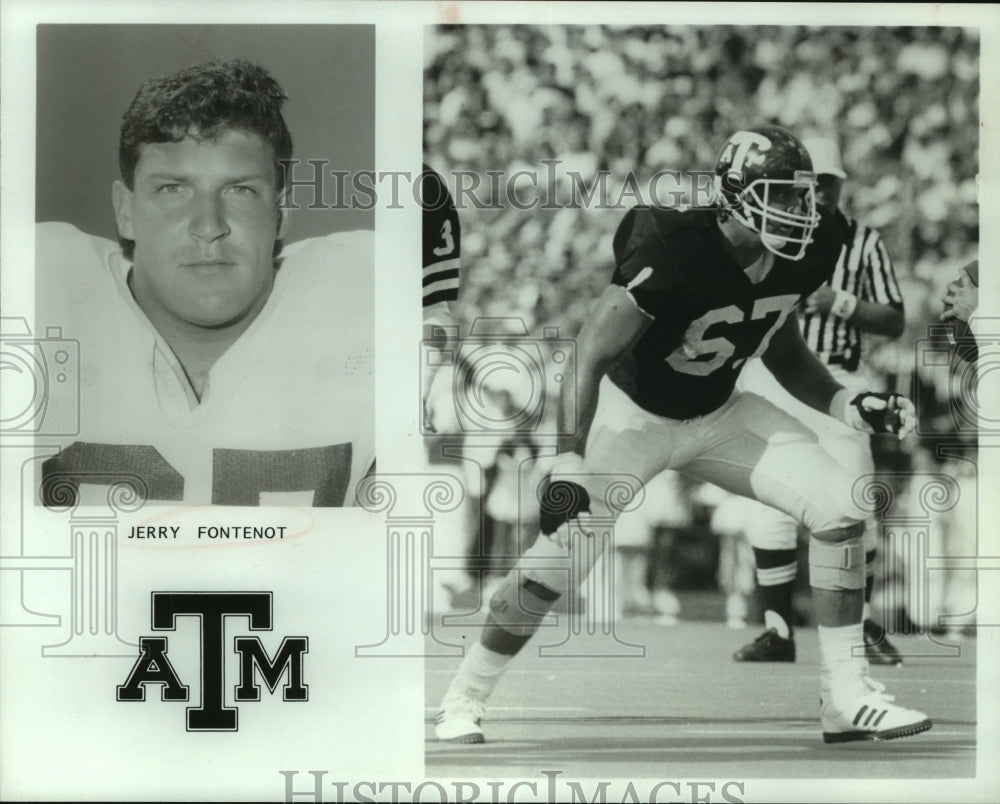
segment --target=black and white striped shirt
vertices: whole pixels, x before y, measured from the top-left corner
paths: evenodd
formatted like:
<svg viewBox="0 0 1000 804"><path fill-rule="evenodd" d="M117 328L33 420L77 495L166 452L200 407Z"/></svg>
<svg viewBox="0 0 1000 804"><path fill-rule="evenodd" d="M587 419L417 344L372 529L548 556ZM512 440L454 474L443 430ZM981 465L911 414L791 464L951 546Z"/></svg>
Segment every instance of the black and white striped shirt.
<svg viewBox="0 0 1000 804"><path fill-rule="evenodd" d="M845 290L861 300L903 309L903 303L890 256L878 232L849 218L839 208L834 214L843 234L843 246L835 271L826 283L835 290ZM800 321L805 339L810 348L825 364L841 366L850 372L857 370L861 356L861 334L859 329L848 321L829 313L805 313Z"/></svg>

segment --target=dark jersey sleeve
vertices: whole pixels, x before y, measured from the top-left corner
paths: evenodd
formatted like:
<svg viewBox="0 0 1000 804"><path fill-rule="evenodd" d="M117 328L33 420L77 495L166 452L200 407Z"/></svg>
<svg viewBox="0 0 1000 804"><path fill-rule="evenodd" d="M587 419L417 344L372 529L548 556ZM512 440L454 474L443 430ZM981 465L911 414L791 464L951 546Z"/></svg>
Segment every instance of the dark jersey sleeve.
<svg viewBox="0 0 1000 804"><path fill-rule="evenodd" d="M662 302L676 283L676 278L666 265L666 248L651 211L646 208L633 208L625 216L616 232L613 242L616 267L611 282L625 288L639 308L655 319L661 312Z"/></svg>
<svg viewBox="0 0 1000 804"><path fill-rule="evenodd" d="M425 165L421 177L421 200L423 208L423 306L428 307L439 302L450 302L458 299L461 239L460 223L453 199L442 177L435 171Z"/></svg>

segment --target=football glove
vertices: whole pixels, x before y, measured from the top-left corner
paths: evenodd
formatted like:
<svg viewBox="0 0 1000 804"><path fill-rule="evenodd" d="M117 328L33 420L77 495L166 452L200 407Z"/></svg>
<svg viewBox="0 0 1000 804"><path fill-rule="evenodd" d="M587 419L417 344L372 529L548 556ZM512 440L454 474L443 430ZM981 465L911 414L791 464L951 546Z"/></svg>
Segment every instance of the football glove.
<svg viewBox="0 0 1000 804"><path fill-rule="evenodd" d="M540 529L544 535L555 540L563 547L568 543L568 534L563 526L570 520L578 517L580 513L590 513L590 500L588 492L576 479L582 479L584 472L582 458L574 452L559 456L551 472L542 482L540 498Z"/></svg>
<svg viewBox="0 0 1000 804"><path fill-rule="evenodd" d="M848 399L840 418L855 429L878 434L887 433L895 434L901 440L915 428L915 408L908 398L896 393L864 392Z"/></svg>

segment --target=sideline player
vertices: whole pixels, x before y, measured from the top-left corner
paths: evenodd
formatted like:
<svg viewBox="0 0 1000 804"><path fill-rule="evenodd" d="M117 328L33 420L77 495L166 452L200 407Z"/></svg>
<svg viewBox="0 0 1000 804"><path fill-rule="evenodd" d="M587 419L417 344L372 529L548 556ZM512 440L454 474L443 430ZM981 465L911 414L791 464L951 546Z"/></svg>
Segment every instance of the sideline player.
<svg viewBox="0 0 1000 804"><path fill-rule="evenodd" d="M433 607L436 612L474 606L478 601L479 590L475 587L472 566L478 553L481 499L470 492L478 487L478 474L474 474L469 463L449 456L447 447L459 448L462 440L454 410L452 370L440 371L443 366L453 367L454 359L450 352L458 347L453 305L459 300L461 257L461 226L454 200L442 175L425 163L419 178L422 213L422 288L423 334L420 371L421 391L421 411L427 456L432 464L447 463L464 478L470 491L462 505L458 522L446 517L436 525L436 547L449 554L465 555L469 564L468 568L445 570L434 573Z"/></svg>
<svg viewBox="0 0 1000 804"><path fill-rule="evenodd" d="M734 133L725 143L716 166L718 197L715 210L634 209L627 213L614 239L616 266L613 278L580 332L573 380L563 386L577 389L576 400L563 396L563 433L572 411L580 410L580 428L565 440L542 500L542 534L491 598L489 615L477 644L470 648L443 700L435 722L438 739L481 743L485 700L554 602L569 590L571 528L587 530L586 513L609 516L606 493L623 473L645 481L669 467L779 508L797 517L811 532L809 557L821 652L820 715L824 742L905 737L931 728L925 714L897 706L868 675L868 662L852 653L861 644L864 577L863 514L851 500L852 475L820 448L814 433L759 395L734 393L735 380L747 359L758 356L795 397L858 428L905 435L913 429L913 404L899 395L852 394L836 382L806 346L792 312L800 299L814 292L833 271L840 248L832 219L816 214L811 158L793 134L776 126L761 126Z"/></svg>
<svg viewBox="0 0 1000 804"><path fill-rule="evenodd" d="M291 206L285 196L285 169L292 154L292 139L281 113L285 92L265 70L249 62L228 59L194 66L143 83L124 115L119 140L120 177L111 188L120 245L85 234L65 223L40 223L36 233L38 321L80 341L80 433L57 441L39 441L49 454L42 466L41 501L48 505L68 505L107 495L107 487L127 483L151 504L353 506L356 484L374 463L372 232L358 231L305 240L281 249Z"/></svg>
<svg viewBox="0 0 1000 804"><path fill-rule="evenodd" d="M435 432L434 411L430 393L435 378L443 362L437 354L449 348L455 330L452 306L458 299L460 279L461 239L461 227L455 204L444 180L437 172L425 164L421 173L422 231L423 275L422 286L424 341L429 348L422 352L424 359L421 368L421 384L424 424L426 432Z"/></svg>
<svg viewBox="0 0 1000 804"><path fill-rule="evenodd" d="M889 254L878 232L847 217L838 207L846 175L835 140L814 137L803 142L812 159L817 179L817 204L834 219L843 247L833 275L805 300L801 325L806 342L836 380L855 393L870 387L870 379L861 363L861 332L898 337L904 329L903 303ZM797 520L778 510L751 501L747 509L746 537L753 549L757 579L763 601L765 633L733 654L736 661L793 662L796 655L793 628L793 601L797 571ZM818 434L822 448L860 479L875 472L869 436L796 400L787 393L759 361L749 362L736 387L767 397ZM870 663L892 665L902 664L902 656L889 641L881 624L872 619L870 600L873 588L880 529L874 515L865 519L866 580L863 631L865 651Z"/></svg>

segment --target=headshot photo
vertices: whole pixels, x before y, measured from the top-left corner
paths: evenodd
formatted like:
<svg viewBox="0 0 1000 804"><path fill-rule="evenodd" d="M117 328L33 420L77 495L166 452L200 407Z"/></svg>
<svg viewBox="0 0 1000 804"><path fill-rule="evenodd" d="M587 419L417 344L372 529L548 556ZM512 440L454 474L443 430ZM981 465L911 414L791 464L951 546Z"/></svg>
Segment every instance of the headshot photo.
<svg viewBox="0 0 1000 804"><path fill-rule="evenodd" d="M374 27L369 25L38 25L37 36L35 247L35 333L49 378L44 415L35 419L37 504L65 507L104 497L109 486L123 484L150 506L354 506L356 485L374 466L374 212L339 195L336 178L374 170Z"/></svg>

